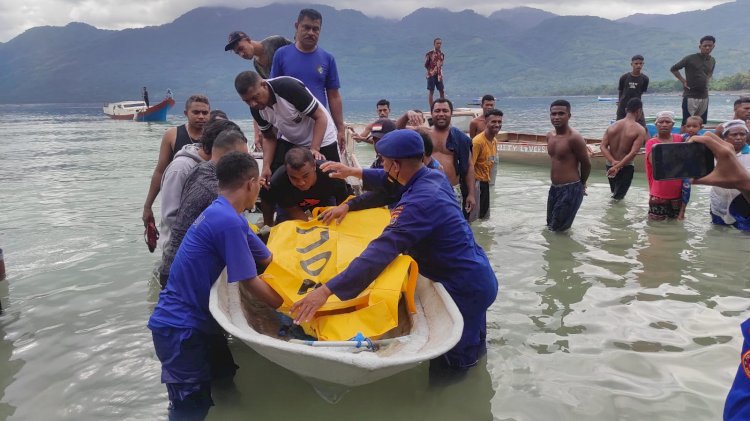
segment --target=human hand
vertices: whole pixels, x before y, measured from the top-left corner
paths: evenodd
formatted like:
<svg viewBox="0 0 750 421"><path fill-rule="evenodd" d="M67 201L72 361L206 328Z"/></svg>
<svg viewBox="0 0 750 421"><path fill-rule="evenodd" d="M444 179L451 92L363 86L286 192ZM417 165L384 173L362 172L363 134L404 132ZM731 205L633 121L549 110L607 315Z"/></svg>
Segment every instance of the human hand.
<svg viewBox="0 0 750 421"><path fill-rule="evenodd" d="M335 220L337 224L341 223L341 222L349 211L349 205L345 203L341 203L343 204L327 209L319 215L317 219L327 225Z"/></svg>
<svg viewBox="0 0 750 421"><path fill-rule="evenodd" d="M687 90L688 90L692 89L688 86L687 80L683 80L682 83L683 87Z"/></svg>
<svg viewBox="0 0 750 421"><path fill-rule="evenodd" d="M416 126L414 127L422 126L425 122L425 120L423 114L415 112L416 111L410 110L408 112L407 110L408 125L411 126Z"/></svg>
<svg viewBox="0 0 750 421"><path fill-rule="evenodd" d="M337 139L339 150L341 152L345 151L346 147L346 135L344 131L345 130L339 130L337 133Z"/></svg>
<svg viewBox="0 0 750 421"><path fill-rule="evenodd" d="M617 174L621 168L617 165L612 165L607 172L607 177L612 178L614 178Z"/></svg>
<svg viewBox="0 0 750 421"><path fill-rule="evenodd" d="M303 322L309 322L314 317L315 313L327 300L332 293L324 284L313 291L309 293L303 298L292 305L291 312L295 324L299 324Z"/></svg>
<svg viewBox="0 0 750 421"><path fill-rule="evenodd" d="M257 152L262 152L263 150L262 143L262 139L256 138L254 142L254 151Z"/></svg>
<svg viewBox="0 0 750 421"><path fill-rule="evenodd" d="M471 213L471 211L475 208L476 204L476 200L475 195L471 194L469 194L466 199L465 202L465 210L467 213Z"/></svg>
<svg viewBox="0 0 750 421"><path fill-rule="evenodd" d="M750 175L740 163L736 157L733 146L728 142L724 141L713 133L707 132L702 135L692 137L693 141L704 144L713 154L716 160L716 165L713 171L707 175L701 178L692 180L692 184L698 184L709 185L731 189L738 189L747 197L750 193Z"/></svg>
<svg viewBox="0 0 750 421"><path fill-rule="evenodd" d="M356 176L356 169L349 167L342 163L332 161L328 161L321 164L320 168L323 172L328 173L330 178L344 179L350 176Z"/></svg>
<svg viewBox="0 0 750 421"><path fill-rule="evenodd" d="M270 181L272 174L272 172L269 166L264 165L262 170L260 176L261 185L267 188L270 188Z"/></svg>
<svg viewBox="0 0 750 421"><path fill-rule="evenodd" d="M315 160L319 160L323 161L327 159L326 158L325 156L321 154L319 150L311 149L310 150Z"/></svg>
<svg viewBox="0 0 750 421"><path fill-rule="evenodd" d="M149 207L145 207L144 205L142 216L142 220L145 228L146 227L148 226L150 222L154 222L155 224L155 220L152 209Z"/></svg>

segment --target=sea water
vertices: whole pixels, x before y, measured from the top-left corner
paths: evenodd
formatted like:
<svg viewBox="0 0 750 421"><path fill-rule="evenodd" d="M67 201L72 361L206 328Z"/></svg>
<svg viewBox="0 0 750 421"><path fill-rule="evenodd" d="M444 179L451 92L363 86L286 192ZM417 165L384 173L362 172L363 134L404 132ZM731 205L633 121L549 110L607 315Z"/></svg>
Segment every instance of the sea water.
<svg viewBox="0 0 750 421"><path fill-rule="evenodd" d="M733 229L711 226L708 214L708 189L695 187L685 220L655 223L646 221L648 193L644 175L638 173L625 200L613 203L604 173L592 173L586 198L569 233L549 233L545 228L545 209L549 178L548 169L501 164L492 199L492 219L472 225L477 241L486 251L500 281L499 297L488 313L488 355L460 382L443 387L429 386L426 365L351 391L335 406L323 401L306 382L235 341L230 345L240 368L233 387L217 389L209 419L314 420L356 419L361 420L719 420L725 396L737 369L741 340L740 323L750 315L748 280L750 237ZM0 106L0 247L4 252L8 278L0 284L0 419L23 420L62 419L163 419L168 401L146 322L160 291L151 276L160 255L148 253L144 243L141 210L164 130L185 121L179 110L164 125L107 120L97 104ZM547 106L554 98L499 99L498 105L505 112L504 129L542 133L550 129ZM589 137L600 137L615 112L614 105L588 97L573 98L571 125ZM362 123L374 118L376 100L344 102L347 121ZM666 109L679 111L679 96L646 96L647 115ZM217 104L248 131L252 128L245 104L235 101ZM712 96L710 117L730 118L733 96ZM392 100L393 114L425 105ZM356 147L362 162L371 162L372 146L361 144Z"/></svg>

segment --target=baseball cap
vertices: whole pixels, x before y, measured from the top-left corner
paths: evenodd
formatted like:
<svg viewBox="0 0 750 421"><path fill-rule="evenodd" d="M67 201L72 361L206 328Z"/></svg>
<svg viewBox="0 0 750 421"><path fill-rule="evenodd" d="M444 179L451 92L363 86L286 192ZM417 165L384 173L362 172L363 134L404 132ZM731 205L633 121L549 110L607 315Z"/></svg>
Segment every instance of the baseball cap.
<svg viewBox="0 0 750 421"><path fill-rule="evenodd" d="M387 158L394 159L416 158L424 155L424 143L420 134L413 130L407 129L401 129L392 131L383 136L375 145L376 152L380 155Z"/></svg>
<svg viewBox="0 0 750 421"><path fill-rule="evenodd" d="M240 31L233 31L235 32L231 32L228 36L228 42L226 46L225 47L225 51L228 51L233 49L236 43L242 39L246 39L244 38L250 39L244 32Z"/></svg>
<svg viewBox="0 0 750 421"><path fill-rule="evenodd" d="M395 130L396 130L396 126L394 122L390 119L382 118L384 119L379 119L374 122L371 129L371 136L376 139L380 139L386 134Z"/></svg>

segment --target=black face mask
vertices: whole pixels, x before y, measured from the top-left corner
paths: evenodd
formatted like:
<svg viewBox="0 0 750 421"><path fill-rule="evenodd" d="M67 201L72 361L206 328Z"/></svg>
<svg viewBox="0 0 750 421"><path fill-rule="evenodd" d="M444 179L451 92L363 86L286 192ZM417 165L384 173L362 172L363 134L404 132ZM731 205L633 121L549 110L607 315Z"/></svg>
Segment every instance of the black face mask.
<svg viewBox="0 0 750 421"><path fill-rule="evenodd" d="M390 174L390 168L386 171L387 177L387 181L392 184L400 184L397 178L400 172L400 170L397 172L395 177ZM394 165L391 165L391 169L392 167Z"/></svg>

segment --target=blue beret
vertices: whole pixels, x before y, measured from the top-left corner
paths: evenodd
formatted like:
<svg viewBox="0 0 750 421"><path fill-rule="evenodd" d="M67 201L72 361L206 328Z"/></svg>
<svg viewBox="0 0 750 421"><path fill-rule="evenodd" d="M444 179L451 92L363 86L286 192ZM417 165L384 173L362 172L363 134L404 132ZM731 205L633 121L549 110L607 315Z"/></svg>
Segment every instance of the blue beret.
<svg viewBox="0 0 750 421"><path fill-rule="evenodd" d="M415 158L424 155L424 143L420 134L413 130L407 129L400 129L385 134L375 145L376 152L383 157L394 159Z"/></svg>

